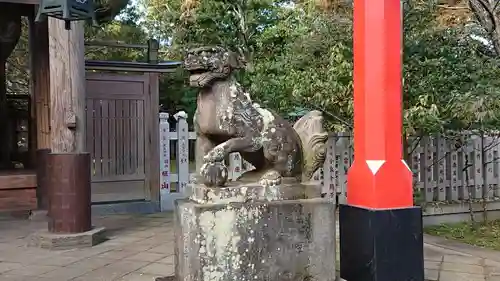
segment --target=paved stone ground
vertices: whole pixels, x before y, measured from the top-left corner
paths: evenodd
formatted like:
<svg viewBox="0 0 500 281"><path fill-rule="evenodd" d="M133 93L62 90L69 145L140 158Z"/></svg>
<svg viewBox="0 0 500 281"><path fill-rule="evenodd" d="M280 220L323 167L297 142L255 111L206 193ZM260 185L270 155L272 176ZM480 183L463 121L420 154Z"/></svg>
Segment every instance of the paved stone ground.
<svg viewBox="0 0 500 281"><path fill-rule="evenodd" d="M432 281L500 281L500 252L492 250L484 249L444 239L439 237L425 236L424 241L426 279Z"/></svg>
<svg viewBox="0 0 500 281"><path fill-rule="evenodd" d="M94 226L106 226L109 240L91 248L60 251L53 251L27 247L27 237L36 230L47 228L46 223L42 222L18 221L0 221L0 281L7 281L50 281L110 281L114 280L135 281L151 281L160 276L174 275L174 264L173 223L171 214L155 214L153 215L116 215L94 219Z"/></svg>
<svg viewBox="0 0 500 281"><path fill-rule="evenodd" d="M173 258L174 251L172 215L167 213L147 215L117 215L95 218L94 225L107 227L109 240L92 248L60 251L52 251L26 247L27 237L38 229L46 229L45 222L0 220L0 281L112 281L116 280L131 281L153 281L156 277L172 275L174 271ZM426 237L425 258L426 278L430 281L500 281L500 252L481 249L434 237Z"/></svg>

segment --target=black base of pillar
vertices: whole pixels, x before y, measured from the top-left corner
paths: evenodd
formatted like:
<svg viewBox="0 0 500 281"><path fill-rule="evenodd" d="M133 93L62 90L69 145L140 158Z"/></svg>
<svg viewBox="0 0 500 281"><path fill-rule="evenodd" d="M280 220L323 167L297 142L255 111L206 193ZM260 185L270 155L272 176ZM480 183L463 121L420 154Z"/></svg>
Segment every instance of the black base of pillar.
<svg viewBox="0 0 500 281"><path fill-rule="evenodd" d="M348 281L424 281L424 276L422 217L421 209L417 207L381 210L369 209L340 204L339 216L340 222L340 273L342 278Z"/></svg>

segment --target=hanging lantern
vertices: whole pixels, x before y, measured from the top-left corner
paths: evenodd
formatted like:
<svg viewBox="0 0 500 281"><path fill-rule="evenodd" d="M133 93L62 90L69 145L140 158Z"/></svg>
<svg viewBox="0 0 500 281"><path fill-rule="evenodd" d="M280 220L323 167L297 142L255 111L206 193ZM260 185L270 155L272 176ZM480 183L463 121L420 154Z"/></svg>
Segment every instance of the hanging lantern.
<svg viewBox="0 0 500 281"><path fill-rule="evenodd" d="M47 17L53 17L65 21L65 26L67 30L70 30L70 21L78 21L83 20L92 21L93 24L95 24L95 19L94 4L93 0L41 0L36 18L36 22L44 19Z"/></svg>

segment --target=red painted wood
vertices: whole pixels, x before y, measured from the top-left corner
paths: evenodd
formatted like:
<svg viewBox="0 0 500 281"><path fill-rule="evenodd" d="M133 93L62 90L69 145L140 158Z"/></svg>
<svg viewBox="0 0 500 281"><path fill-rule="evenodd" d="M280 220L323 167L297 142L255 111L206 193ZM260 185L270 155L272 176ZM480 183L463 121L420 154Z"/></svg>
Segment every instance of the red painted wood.
<svg viewBox="0 0 500 281"><path fill-rule="evenodd" d="M412 175L402 156L402 52L402 25L400 0L354 0L354 144L355 160L349 171L347 196L348 204L363 207L381 209L413 206L412 189Z"/></svg>

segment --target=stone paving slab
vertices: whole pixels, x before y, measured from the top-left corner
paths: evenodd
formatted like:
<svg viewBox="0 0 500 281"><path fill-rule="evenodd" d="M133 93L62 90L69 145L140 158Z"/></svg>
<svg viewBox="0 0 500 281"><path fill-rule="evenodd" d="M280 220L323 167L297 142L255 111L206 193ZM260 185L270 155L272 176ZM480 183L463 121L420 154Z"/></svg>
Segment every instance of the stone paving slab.
<svg viewBox="0 0 500 281"><path fill-rule="evenodd" d="M95 218L94 225L107 227L109 240L91 248L56 251L27 247L26 243L29 235L38 230L46 228L46 223L29 221L0 221L0 281L29 281L34 280L41 281L45 280L58 281L111 281L115 280L134 281L151 281L158 277L174 274L172 214L155 214L153 215L116 215L107 217Z"/></svg>
<svg viewBox="0 0 500 281"><path fill-rule="evenodd" d="M172 214L163 213L148 215L117 215L94 218L94 225L107 227L109 240L91 248L56 251L27 247L27 240L30 234L46 227L46 223L30 221L0 221L0 281L7 281L130 281L152 281L159 277L172 275L174 271L174 254ZM435 237L426 237L424 249L425 257L425 274L428 281L500 281L500 252L473 247Z"/></svg>

